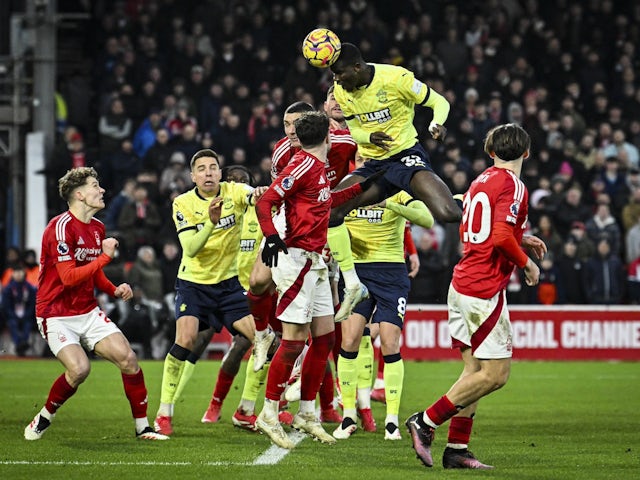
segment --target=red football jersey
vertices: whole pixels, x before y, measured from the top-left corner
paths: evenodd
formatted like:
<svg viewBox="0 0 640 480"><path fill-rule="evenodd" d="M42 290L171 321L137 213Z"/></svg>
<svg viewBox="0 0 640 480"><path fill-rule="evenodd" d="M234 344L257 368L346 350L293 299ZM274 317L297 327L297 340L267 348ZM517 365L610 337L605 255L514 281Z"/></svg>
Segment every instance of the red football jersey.
<svg viewBox="0 0 640 480"><path fill-rule="evenodd" d="M348 129L330 131L330 136L331 146L327 156L328 157L326 167L328 180L332 189L350 172L350 162L353 162L357 151L357 145L351 136ZM289 138L285 137L277 142L272 153L272 168L271 172L272 180L276 178L293 157L301 149L292 147Z"/></svg>
<svg viewBox="0 0 640 480"><path fill-rule="evenodd" d="M492 297L506 286L515 265L495 248L492 240L493 226L498 222L505 222L513 226L517 243L520 244L527 224L528 204L528 192L524 184L515 173L502 168L490 167L473 181L464 197L462 221L460 227L460 238L463 245L463 256L454 269L452 282L455 289L465 295L486 299Z"/></svg>
<svg viewBox="0 0 640 480"><path fill-rule="evenodd" d="M102 254L102 241L105 237L105 228L102 222L94 218L87 224L79 220L68 211L53 218L46 227L43 234L37 295L36 300L36 316L44 318L85 314L97 306L94 290L95 285L92 278L77 285L64 287L56 268L56 264L61 262L74 261L76 266L80 267L97 259Z"/></svg>
<svg viewBox="0 0 640 480"><path fill-rule="evenodd" d="M261 228L266 236L276 233L271 214L273 205L277 207L284 202L286 225L286 237L285 242L288 247L295 247L314 252L321 253L327 241L327 232L331 206L331 193L324 163L312 155L300 150L285 167L256 204L256 210Z"/></svg>

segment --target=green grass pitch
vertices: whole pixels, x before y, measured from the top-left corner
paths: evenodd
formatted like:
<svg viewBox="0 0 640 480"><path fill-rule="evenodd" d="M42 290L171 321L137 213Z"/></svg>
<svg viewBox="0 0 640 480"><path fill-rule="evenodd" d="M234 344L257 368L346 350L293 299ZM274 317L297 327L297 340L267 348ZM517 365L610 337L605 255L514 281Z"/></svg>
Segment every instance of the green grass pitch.
<svg viewBox="0 0 640 480"><path fill-rule="evenodd" d="M52 382L63 369L55 360L0 361L0 479L152 479L336 479L407 479L420 478L457 479L461 478L590 480L595 479L640 480L640 369L637 363L572 362L514 362L508 385L480 402L470 447L480 460L496 467L493 471L445 471L439 462L446 442L446 424L437 431L433 449L436 466L427 470L415 457L406 429L402 426L403 439L395 443L383 440L384 405L372 404L379 431L375 434L362 432L331 447L304 438L295 449L278 460L267 437L234 428L229 420L239 401L244 373L244 365L224 405L222 422L213 425L199 423L208 403L220 362L202 360L175 411L173 437L168 442L143 442L134 440L133 423L117 369L104 361L94 361L89 379L58 413L54 422L40 441L28 442L23 439L23 429L42 406ZM460 362L406 362L401 421L415 411L421 410L445 392L460 372ZM142 361L149 393L149 417L152 422L159 402L162 362Z"/></svg>

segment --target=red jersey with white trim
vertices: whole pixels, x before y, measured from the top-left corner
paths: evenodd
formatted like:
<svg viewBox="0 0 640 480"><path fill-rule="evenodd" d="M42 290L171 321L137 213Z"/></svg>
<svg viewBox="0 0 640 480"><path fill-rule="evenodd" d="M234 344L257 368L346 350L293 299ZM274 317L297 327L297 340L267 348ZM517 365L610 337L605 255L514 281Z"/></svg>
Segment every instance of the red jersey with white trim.
<svg viewBox="0 0 640 480"><path fill-rule="evenodd" d="M326 167L328 180L332 189L350 172L350 162L354 161L357 150L357 145L351 136L348 129L334 130L330 132L330 138L331 146L327 156L327 162ZM272 168L271 172L272 180L276 178L297 152L301 150L299 147L292 147L288 137L285 137L277 142L272 153Z"/></svg>
<svg viewBox="0 0 640 480"><path fill-rule="evenodd" d="M92 277L74 286L64 286L55 265L62 262L74 262L77 268L96 260L102 254L102 241L105 237L105 225L99 220L93 217L88 224L77 219L69 210L52 219L44 230L42 241L40 264L40 270L36 300L36 316L44 318L79 315L89 312L98 305L94 292L95 284Z"/></svg>
<svg viewBox="0 0 640 480"><path fill-rule="evenodd" d="M514 235L519 246L527 225L528 205L528 192L524 184L513 171L493 166L487 169L473 181L464 197L462 221L460 227L460 236L463 246L463 256L454 269L452 284L458 293L479 298L488 299L506 287L515 265L496 249L492 241L493 227L497 222L505 222L514 227Z"/></svg>
<svg viewBox="0 0 640 480"><path fill-rule="evenodd" d="M307 152L300 150L284 168L268 189L258 201L256 205L256 210L261 228L266 237L276 233L271 214L273 206L278 207L284 202L287 231L285 242L288 247L296 247L308 251L321 253L326 243L329 218L332 203L330 186L327 176L324 162Z"/></svg>

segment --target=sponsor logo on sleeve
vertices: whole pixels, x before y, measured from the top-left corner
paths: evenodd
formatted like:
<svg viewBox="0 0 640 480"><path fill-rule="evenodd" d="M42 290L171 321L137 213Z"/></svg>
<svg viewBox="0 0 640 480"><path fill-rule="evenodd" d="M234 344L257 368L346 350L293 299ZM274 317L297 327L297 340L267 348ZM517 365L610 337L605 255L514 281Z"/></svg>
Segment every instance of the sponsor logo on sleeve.
<svg viewBox="0 0 640 480"><path fill-rule="evenodd" d="M187 225L187 223L183 214L179 211L177 211L175 215L177 222L177 223L179 227L183 227Z"/></svg>
<svg viewBox="0 0 640 480"><path fill-rule="evenodd" d="M419 80L415 79L411 88L413 92L417 95L420 93L423 84Z"/></svg>
<svg viewBox="0 0 640 480"><path fill-rule="evenodd" d="M293 185L295 180L293 176L287 176L281 181L281 185L282 189L286 191L291 189Z"/></svg>
<svg viewBox="0 0 640 480"><path fill-rule="evenodd" d="M70 250L68 245L64 242L59 242L57 246L57 250L58 254L64 256L64 255L68 255Z"/></svg>

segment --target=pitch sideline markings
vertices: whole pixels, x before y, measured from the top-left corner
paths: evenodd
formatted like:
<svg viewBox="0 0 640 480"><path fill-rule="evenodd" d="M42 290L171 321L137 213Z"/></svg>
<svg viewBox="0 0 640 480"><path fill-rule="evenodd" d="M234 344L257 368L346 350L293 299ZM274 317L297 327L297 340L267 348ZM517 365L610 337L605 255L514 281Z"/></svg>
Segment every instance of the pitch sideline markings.
<svg viewBox="0 0 640 480"><path fill-rule="evenodd" d="M282 448L275 445L272 445L269 449L259 456L253 461L252 465L274 465L280 462L291 450ZM295 445L299 444L307 435L296 431L292 431L288 436Z"/></svg>

